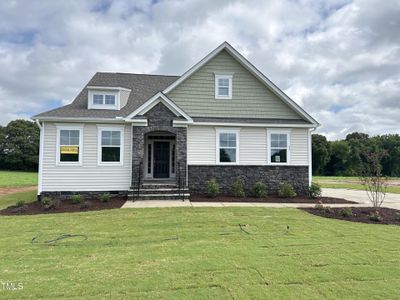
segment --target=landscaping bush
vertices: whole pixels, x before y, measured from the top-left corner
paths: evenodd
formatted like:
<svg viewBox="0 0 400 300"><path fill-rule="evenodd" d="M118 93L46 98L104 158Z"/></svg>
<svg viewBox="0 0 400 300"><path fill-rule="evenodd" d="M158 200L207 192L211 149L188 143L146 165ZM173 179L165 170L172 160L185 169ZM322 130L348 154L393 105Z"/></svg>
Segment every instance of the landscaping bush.
<svg viewBox="0 0 400 300"><path fill-rule="evenodd" d="M371 221L377 222L381 222L383 221L383 217L380 215L379 211L375 211L375 212L370 213L369 218Z"/></svg>
<svg viewBox="0 0 400 300"><path fill-rule="evenodd" d="M317 204L316 203L314 208L318 210L323 210L324 209L324 205L323 205L322 201L319 201Z"/></svg>
<svg viewBox="0 0 400 300"><path fill-rule="evenodd" d="M255 183L253 187L253 195L257 198L263 198L267 196L267 187L263 182L259 181Z"/></svg>
<svg viewBox="0 0 400 300"><path fill-rule="evenodd" d="M49 197L44 197L41 201L41 203L43 207L45 210L56 209L60 206L60 200L56 199L53 199Z"/></svg>
<svg viewBox="0 0 400 300"><path fill-rule="evenodd" d="M15 206L18 208L23 207L25 205L25 201L24 200L21 200L17 201Z"/></svg>
<svg viewBox="0 0 400 300"><path fill-rule="evenodd" d="M82 203L83 199L82 195L76 194L78 195L72 195L70 199L71 199L72 203L77 204Z"/></svg>
<svg viewBox="0 0 400 300"><path fill-rule="evenodd" d="M91 207L92 205L93 204L89 201L85 201L80 204L80 209L87 209Z"/></svg>
<svg viewBox="0 0 400 300"><path fill-rule="evenodd" d="M230 190L233 196L235 197L239 197L244 198L245 196L244 185L242 181L238 177L232 184L230 188Z"/></svg>
<svg viewBox="0 0 400 300"><path fill-rule="evenodd" d="M345 207L347 208L343 208L340 213L343 217L351 217L353 216L353 212L351 208L349 207Z"/></svg>
<svg viewBox="0 0 400 300"><path fill-rule="evenodd" d="M211 198L215 198L219 193L219 186L218 182L214 179L212 179L206 182L207 184L206 190L207 192L207 196Z"/></svg>
<svg viewBox="0 0 400 300"><path fill-rule="evenodd" d="M284 182L279 185L278 194L279 197L284 198L292 198L297 196L296 192L295 192L293 187L290 183Z"/></svg>
<svg viewBox="0 0 400 300"><path fill-rule="evenodd" d="M308 189L308 194L309 198L314 199L320 197L321 197L321 188L319 184L313 182L309 188Z"/></svg>
<svg viewBox="0 0 400 300"><path fill-rule="evenodd" d="M105 203L106 202L110 201L111 195L110 197L110 193L103 193L100 197L100 201Z"/></svg>

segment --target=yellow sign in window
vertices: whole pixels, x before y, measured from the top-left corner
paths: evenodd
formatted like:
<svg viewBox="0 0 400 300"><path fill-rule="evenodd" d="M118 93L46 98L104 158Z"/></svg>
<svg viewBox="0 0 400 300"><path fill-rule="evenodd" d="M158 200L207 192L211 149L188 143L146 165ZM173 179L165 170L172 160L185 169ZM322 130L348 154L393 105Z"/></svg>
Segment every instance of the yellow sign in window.
<svg viewBox="0 0 400 300"><path fill-rule="evenodd" d="M63 154L79 154L79 147L77 146L61 146L60 149L60 153Z"/></svg>

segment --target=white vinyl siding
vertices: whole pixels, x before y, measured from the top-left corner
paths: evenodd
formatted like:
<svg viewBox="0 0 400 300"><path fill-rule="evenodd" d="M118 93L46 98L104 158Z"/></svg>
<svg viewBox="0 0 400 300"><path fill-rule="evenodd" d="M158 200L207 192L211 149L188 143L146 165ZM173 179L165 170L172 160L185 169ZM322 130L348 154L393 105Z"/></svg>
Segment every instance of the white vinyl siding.
<svg viewBox="0 0 400 300"><path fill-rule="evenodd" d="M216 131L214 127L208 126L189 126L187 133L187 156L188 164L201 165L214 165L216 162Z"/></svg>
<svg viewBox="0 0 400 300"><path fill-rule="evenodd" d="M216 136L216 128L213 126L189 126L187 139L188 165L217 165ZM267 155L267 128L241 127L239 134L239 165L267 165L268 158ZM294 129L282 128L282 130L290 132L290 154L289 165L308 165L308 129Z"/></svg>
<svg viewBox="0 0 400 300"><path fill-rule="evenodd" d="M240 163L248 165L265 165L267 160L266 143L267 140L265 128L241 128L240 133Z"/></svg>
<svg viewBox="0 0 400 300"><path fill-rule="evenodd" d="M308 165L308 130L306 129L292 129L290 135L290 164L293 165Z"/></svg>
<svg viewBox="0 0 400 300"><path fill-rule="evenodd" d="M43 191L99 191L128 190L131 185L131 126L128 125L124 126L124 144L123 165L114 165L98 166L98 128L96 124L84 124L82 131L82 165L56 165L56 141L57 129L55 124L51 123L45 123L43 153L43 164L42 175L43 179L42 186ZM106 124L101 124L101 126L109 126Z"/></svg>

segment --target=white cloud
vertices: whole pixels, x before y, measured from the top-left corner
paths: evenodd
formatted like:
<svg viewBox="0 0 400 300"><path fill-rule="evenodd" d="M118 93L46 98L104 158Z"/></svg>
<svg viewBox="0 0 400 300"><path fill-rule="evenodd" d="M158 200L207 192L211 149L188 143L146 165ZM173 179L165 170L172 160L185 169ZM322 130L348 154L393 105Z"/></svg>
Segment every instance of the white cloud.
<svg viewBox="0 0 400 300"><path fill-rule="evenodd" d="M150 1L21 1L0 1L0 110L0 124L4 124L14 118L21 117L25 118L53 106L70 102L96 71L180 74L225 40L230 42L272 80L314 116L323 125L318 131L325 134L331 139L341 138L355 129L372 134L399 132L398 119L400 115L399 99L400 91L400 18L400 3L395 0L345 0L315 1L309 0L293 1L287 0L265 1L162 1L154 3Z"/></svg>

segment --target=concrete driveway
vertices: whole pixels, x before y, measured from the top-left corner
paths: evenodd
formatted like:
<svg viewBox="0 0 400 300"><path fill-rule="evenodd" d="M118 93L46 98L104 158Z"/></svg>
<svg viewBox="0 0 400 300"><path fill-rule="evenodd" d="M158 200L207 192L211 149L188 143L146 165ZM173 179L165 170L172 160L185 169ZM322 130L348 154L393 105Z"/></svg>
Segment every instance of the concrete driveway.
<svg viewBox="0 0 400 300"><path fill-rule="evenodd" d="M371 202L368 197L366 191L353 190L349 189L342 189L322 188L322 196L342 198L353 201L357 202L366 206L372 206ZM399 209L400 211L400 194L388 193L387 192L385 200L382 205L382 207L386 207L390 208Z"/></svg>

